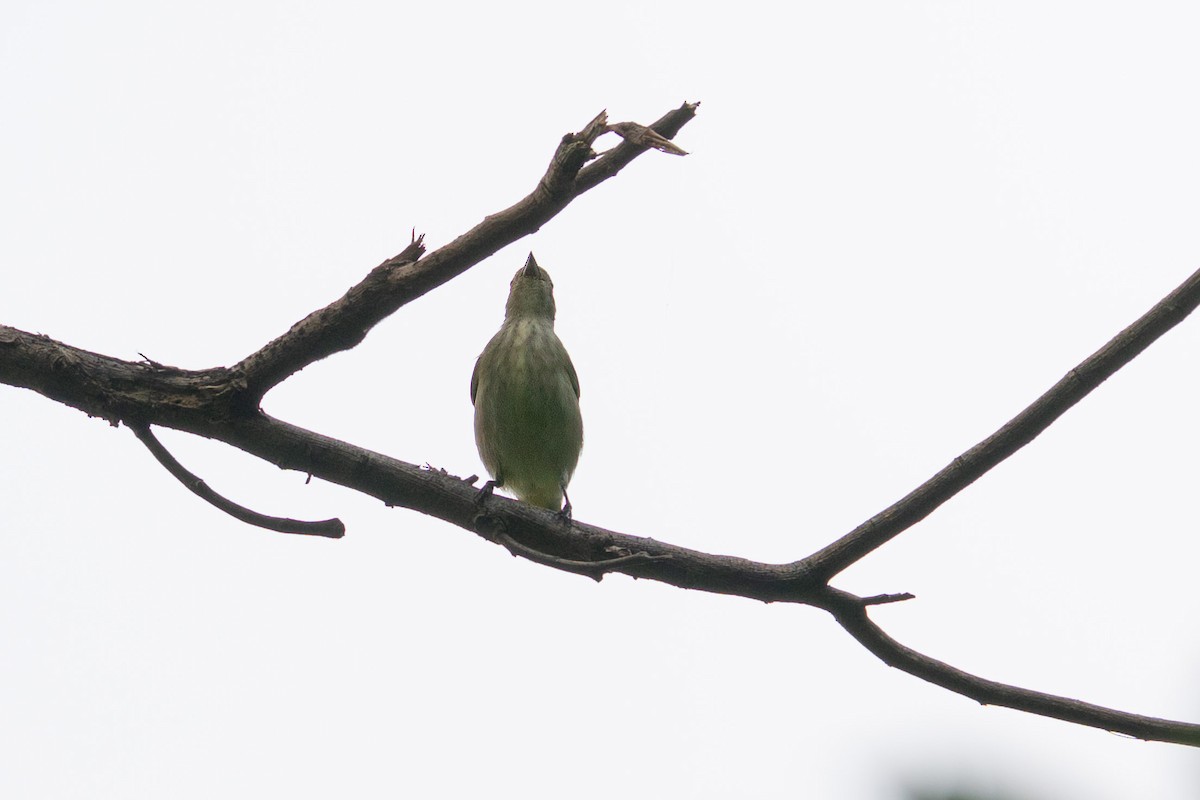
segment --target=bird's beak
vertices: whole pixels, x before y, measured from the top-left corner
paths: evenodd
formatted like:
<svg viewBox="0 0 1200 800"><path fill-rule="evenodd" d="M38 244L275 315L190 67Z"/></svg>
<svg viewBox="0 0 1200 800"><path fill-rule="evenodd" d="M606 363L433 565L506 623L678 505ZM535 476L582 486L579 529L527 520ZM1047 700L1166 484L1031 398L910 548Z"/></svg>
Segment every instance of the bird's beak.
<svg viewBox="0 0 1200 800"><path fill-rule="evenodd" d="M542 272L531 251L528 257L523 270L523 276L530 278L539 278Z"/></svg>

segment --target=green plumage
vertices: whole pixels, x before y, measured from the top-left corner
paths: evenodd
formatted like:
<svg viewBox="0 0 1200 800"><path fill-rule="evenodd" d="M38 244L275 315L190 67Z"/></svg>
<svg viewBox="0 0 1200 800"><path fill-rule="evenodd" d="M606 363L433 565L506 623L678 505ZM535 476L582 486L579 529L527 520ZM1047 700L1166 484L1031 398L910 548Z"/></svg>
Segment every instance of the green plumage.
<svg viewBox="0 0 1200 800"><path fill-rule="evenodd" d="M554 331L555 307L550 277L530 255L525 265L518 271L511 282L504 323L479 356L471 379L471 397L475 407L474 433L481 459L497 484L511 490L522 501L559 511L581 451L583 438L578 379L570 357ZM564 512L569 514L569 499Z"/></svg>

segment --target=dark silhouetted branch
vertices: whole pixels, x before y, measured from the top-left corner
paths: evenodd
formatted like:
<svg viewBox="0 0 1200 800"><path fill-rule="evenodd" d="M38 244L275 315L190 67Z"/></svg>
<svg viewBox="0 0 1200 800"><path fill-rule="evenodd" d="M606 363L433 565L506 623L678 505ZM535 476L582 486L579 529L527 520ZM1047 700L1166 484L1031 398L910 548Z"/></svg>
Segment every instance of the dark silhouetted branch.
<svg viewBox="0 0 1200 800"><path fill-rule="evenodd" d="M543 553L520 543L506 533L500 533L495 536L496 541L506 547L514 557L520 556L539 564L553 567L560 570L584 575L600 582L605 574L615 571L619 568L633 563L669 559L670 555L651 555L643 551L595 561L584 561L565 559Z"/></svg>
<svg viewBox="0 0 1200 800"><path fill-rule="evenodd" d="M576 186L580 192L586 191L598 184L614 176L625 166L646 151L647 147L624 140L621 144L606 152L580 172L576 181ZM694 117L700 103L684 103L681 107L669 112L649 126L656 133L667 139L673 139L686 123Z"/></svg>
<svg viewBox="0 0 1200 800"><path fill-rule="evenodd" d="M216 493L201 479L182 466L165 448L154 435L148 426L134 423L127 425L167 471L192 492L218 509L247 524L277 532L320 536L328 538L341 538L345 532L345 525L337 518L320 521L303 521L267 516L241 506Z"/></svg>
<svg viewBox="0 0 1200 800"><path fill-rule="evenodd" d="M915 599L915 596L910 593L900 593L896 594L884 594L871 596L860 599L863 606L882 605L906 601Z"/></svg>
<svg viewBox="0 0 1200 800"><path fill-rule="evenodd" d="M474 228L422 258L424 252L423 237L418 237L402 252L382 263L338 300L295 324L291 329L239 363L234 369L245 384L240 402L247 408L257 407L264 393L287 377L319 359L357 345L375 325L407 303L450 280L507 245L538 230L577 197L613 176L647 148L625 141L598 159L592 148L593 141L607 130L607 113L602 112L580 131L563 137L545 174L531 193L507 209L488 216ZM643 139L671 137L693 116L699 103L686 103L650 126L659 132L645 135ZM594 159L595 163L586 171L583 166Z"/></svg>
<svg viewBox="0 0 1200 800"><path fill-rule="evenodd" d="M116 424L127 422L162 463L192 490L242 520L258 525L268 519L226 501L177 464L150 433L148 425L166 426L223 442L283 468L296 470L406 508L439 518L547 566L596 578L612 571L696 590L772 602L802 603L828 610L849 633L886 663L976 700L1144 738L1200 746L1200 726L1135 715L984 680L902 646L883 633L866 615L869 607L911 599L909 594L882 594L861 598L827 586L833 576L918 521L1026 443L1200 304L1199 272L1001 429L959 458L907 497L836 542L805 559L788 564L768 564L731 556L710 554L573 521L568 524L551 511L493 496L481 516L473 483L437 469L427 469L273 419L256 407L266 390L313 361L357 344L374 325L404 304L456 276L505 245L537 229L580 194L612 176L651 145L674 152L632 123L617 123L628 138L598 158L590 145L610 127L603 112L579 132L565 137L532 194L425 257L422 237L373 271L341 299L311 315L233 368L184 370L151 361L128 362L83 350L42 336L0 326L0 383L23 387ZM698 104L685 104L650 126L665 142L693 117ZM326 535L342 535L337 519L314 524L274 519L291 527L269 529L311 533L313 525L331 525Z"/></svg>
<svg viewBox="0 0 1200 800"><path fill-rule="evenodd" d="M1200 746L1200 725L1128 713L1076 700L1008 685L973 675L911 649L892 639L870 620L862 598L831 588L824 599L816 604L829 611L848 633L886 664L985 705L995 705L1123 734L1145 740Z"/></svg>
<svg viewBox="0 0 1200 800"><path fill-rule="evenodd" d="M1069 409L1165 333L1184 319L1200 304L1200 274L1199 270L1139 319L1078 365L1041 397L993 434L961 455L910 494L802 562L809 572L822 581L827 581L849 566L921 520L988 471L1030 442Z"/></svg>

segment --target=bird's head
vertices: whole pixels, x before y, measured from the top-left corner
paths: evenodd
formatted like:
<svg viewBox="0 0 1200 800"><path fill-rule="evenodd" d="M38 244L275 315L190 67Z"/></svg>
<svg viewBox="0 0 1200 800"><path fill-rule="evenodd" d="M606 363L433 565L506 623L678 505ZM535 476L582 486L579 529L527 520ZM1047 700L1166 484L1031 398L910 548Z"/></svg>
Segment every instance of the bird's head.
<svg viewBox="0 0 1200 800"><path fill-rule="evenodd" d="M554 321L556 308L553 296L553 284L547 272L538 265L531 252L523 267L516 272L510 284L510 292L506 306L506 320L518 316L532 316Z"/></svg>

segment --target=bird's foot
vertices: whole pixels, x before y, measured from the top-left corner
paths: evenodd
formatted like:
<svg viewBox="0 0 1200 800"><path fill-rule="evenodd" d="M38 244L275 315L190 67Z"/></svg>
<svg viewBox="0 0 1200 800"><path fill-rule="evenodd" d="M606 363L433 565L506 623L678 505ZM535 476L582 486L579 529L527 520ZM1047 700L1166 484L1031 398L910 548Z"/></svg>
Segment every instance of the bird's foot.
<svg viewBox="0 0 1200 800"><path fill-rule="evenodd" d="M557 512L556 516L565 524L570 524L572 520L572 505L566 492L564 487L563 492L564 500L564 504L560 511Z"/></svg>
<svg viewBox="0 0 1200 800"><path fill-rule="evenodd" d="M481 487L476 496L474 501L476 505L481 506L493 495L493 489L503 484L495 480L489 480Z"/></svg>

